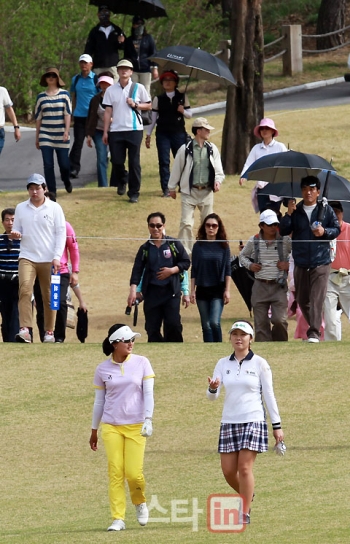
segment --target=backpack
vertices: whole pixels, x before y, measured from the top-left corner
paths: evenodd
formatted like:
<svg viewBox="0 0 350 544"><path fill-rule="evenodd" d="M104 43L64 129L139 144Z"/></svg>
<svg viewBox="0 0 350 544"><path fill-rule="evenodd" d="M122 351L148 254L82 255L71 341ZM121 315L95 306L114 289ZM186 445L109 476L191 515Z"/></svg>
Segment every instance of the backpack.
<svg viewBox="0 0 350 544"><path fill-rule="evenodd" d="M175 261L175 265L176 267L179 252L178 248L176 246L175 241L172 241L167 238L166 239L168 244ZM146 263L148 259L148 248L144 248L143 251L142 260L146 265ZM180 272L179 274L180 282L182 282L184 278L184 272Z"/></svg>
<svg viewBox="0 0 350 544"><path fill-rule="evenodd" d="M72 90L71 92L74 93L76 92L76 87L77 83L81 77L81 74L77 74L75 77ZM94 83L96 87L98 80L98 75L96 74L94 74Z"/></svg>
<svg viewBox="0 0 350 544"><path fill-rule="evenodd" d="M145 126L149 126L152 122L152 110L145 110L147 111L141 110L140 111L136 108L132 108L136 115L140 123L141 123ZM135 99L138 84L133 82L130 89L129 94L129 98Z"/></svg>
<svg viewBox="0 0 350 544"><path fill-rule="evenodd" d="M183 167L180 175L179 180L177 183L179 186L186 164L187 158L189 154L193 155L193 139L190 135L186 133L187 137L186 139L185 150L185 158ZM206 141L206 149L207 147L208 159L212 154L213 156L213 149L211 143L208 141ZM180 187L179 190L180 192Z"/></svg>

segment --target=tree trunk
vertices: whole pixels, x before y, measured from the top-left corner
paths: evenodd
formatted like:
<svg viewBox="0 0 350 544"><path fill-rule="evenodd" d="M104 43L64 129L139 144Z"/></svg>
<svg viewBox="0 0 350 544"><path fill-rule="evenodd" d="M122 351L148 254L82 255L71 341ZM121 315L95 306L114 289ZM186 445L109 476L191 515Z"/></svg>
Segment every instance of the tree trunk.
<svg viewBox="0 0 350 544"><path fill-rule="evenodd" d="M318 14L316 34L324 34L338 30L345 27L346 0L322 0ZM344 43L344 32L340 32L340 33L317 39L317 49L319 50L331 48Z"/></svg>
<svg viewBox="0 0 350 544"><path fill-rule="evenodd" d="M226 112L223 131L222 150L222 160L225 174L235 174L240 173L249 152L256 141L253 135L253 129L264 115L263 92L263 33L261 13L261 6L262 0L232 0L232 10L230 16L230 29L232 48L230 64L230 68L237 81L237 86L232 85L228 88Z"/></svg>

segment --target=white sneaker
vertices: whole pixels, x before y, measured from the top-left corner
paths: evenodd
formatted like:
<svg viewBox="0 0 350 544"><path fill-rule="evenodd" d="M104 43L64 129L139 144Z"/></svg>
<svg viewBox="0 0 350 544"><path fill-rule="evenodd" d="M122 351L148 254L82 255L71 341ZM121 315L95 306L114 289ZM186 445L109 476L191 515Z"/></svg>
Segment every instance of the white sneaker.
<svg viewBox="0 0 350 544"><path fill-rule="evenodd" d="M307 340L308 343L318 343L321 341L318 338L314 337L309 337Z"/></svg>
<svg viewBox="0 0 350 544"><path fill-rule="evenodd" d="M32 341L31 336L29 332L29 329L25 327L22 327L16 335L16 341L18 342L31 343Z"/></svg>
<svg viewBox="0 0 350 544"><path fill-rule="evenodd" d="M46 331L43 342L46 343L55 343L55 338L53 332L54 331Z"/></svg>
<svg viewBox="0 0 350 544"><path fill-rule="evenodd" d="M115 519L112 524L108 527L107 531L116 531L125 530L125 524L123 520L119 519Z"/></svg>
<svg viewBox="0 0 350 544"><path fill-rule="evenodd" d="M148 522L149 514L148 508L146 503L142 503L140 504L135 506L137 519L139 523L141 526L145 526Z"/></svg>

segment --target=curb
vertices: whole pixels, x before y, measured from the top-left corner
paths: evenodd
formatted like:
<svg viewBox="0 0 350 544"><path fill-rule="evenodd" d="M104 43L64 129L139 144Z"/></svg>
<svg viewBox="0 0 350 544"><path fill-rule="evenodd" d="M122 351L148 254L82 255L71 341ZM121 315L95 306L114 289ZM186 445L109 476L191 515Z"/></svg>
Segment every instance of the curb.
<svg viewBox="0 0 350 544"><path fill-rule="evenodd" d="M307 90L323 87L330 85L337 84L344 82L344 77L335 78L313 82L272 91L264 93L263 97L265 100L271 98L297 93L302 91ZM226 101L225 101L195 108L192 108L192 112L195 114L208 112L215 113L216 110L221 110L226 108Z"/></svg>

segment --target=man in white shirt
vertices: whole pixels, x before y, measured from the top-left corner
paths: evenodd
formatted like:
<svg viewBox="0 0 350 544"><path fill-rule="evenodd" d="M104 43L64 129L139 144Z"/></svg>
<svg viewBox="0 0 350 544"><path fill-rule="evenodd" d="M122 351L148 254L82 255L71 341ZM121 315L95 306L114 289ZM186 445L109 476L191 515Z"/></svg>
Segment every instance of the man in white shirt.
<svg viewBox="0 0 350 544"><path fill-rule="evenodd" d="M113 173L118 186L117 194L124 195L128 183L128 196L131 203L138 203L141 181L140 151L143 135L143 125L141 111L152 110L151 99L143 85L138 83L134 84L133 91L130 96L131 88L133 84L131 78L133 71L133 64L124 58L117 66L119 81L106 90L103 101L105 107L103 143L109 145L113 167ZM128 154L129 173L125 170L126 151Z"/></svg>
<svg viewBox="0 0 350 544"><path fill-rule="evenodd" d="M44 195L46 185L44 177L39 174L32 174L27 181L27 188L29 195L29 199L17 205L15 213L15 219L10 237L14 239L21 239L18 273L19 277L19 315L20 329L16 337L17 341L31 343L32 313L32 305L31 301L35 277L39 279L44 306L44 321L45 333L44 342L55 342L53 331L56 314L50 307L51 281L51 271L56 274L60 269L60 262L66 242L66 227L65 218L61 206Z"/></svg>
<svg viewBox="0 0 350 544"><path fill-rule="evenodd" d="M0 86L0 155L4 146L5 138L5 132L4 128L5 122L5 110L7 114L14 127L14 136L17 143L21 137L20 128L18 125L16 116L13 108L13 104L11 100L8 92L6 88Z"/></svg>

